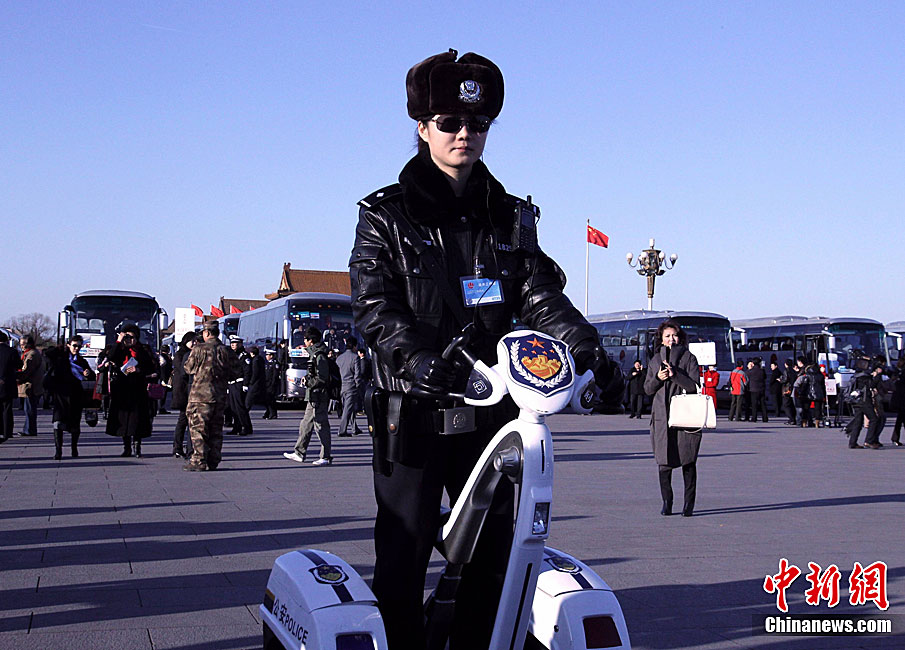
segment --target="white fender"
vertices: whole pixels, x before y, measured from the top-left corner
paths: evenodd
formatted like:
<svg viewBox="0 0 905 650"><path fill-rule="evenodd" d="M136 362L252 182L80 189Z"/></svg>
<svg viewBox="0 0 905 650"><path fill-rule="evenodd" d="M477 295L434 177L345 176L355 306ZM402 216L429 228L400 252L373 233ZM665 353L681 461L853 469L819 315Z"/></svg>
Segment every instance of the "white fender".
<svg viewBox="0 0 905 650"><path fill-rule="evenodd" d="M265 640L274 636L285 649L304 647L308 650L333 650L337 648L379 650L387 650L387 644L382 621L376 605L376 598L355 569L336 555L321 550L303 549L282 555L276 560L268 581L263 604L259 608L264 625Z"/></svg>

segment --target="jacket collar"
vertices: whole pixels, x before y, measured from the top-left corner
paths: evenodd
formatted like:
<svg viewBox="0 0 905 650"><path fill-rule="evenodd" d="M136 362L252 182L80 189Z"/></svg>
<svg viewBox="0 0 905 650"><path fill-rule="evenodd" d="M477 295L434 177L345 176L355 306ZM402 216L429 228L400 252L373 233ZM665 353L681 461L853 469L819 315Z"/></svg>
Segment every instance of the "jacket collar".
<svg viewBox="0 0 905 650"><path fill-rule="evenodd" d="M679 361L687 349L684 345L679 344L677 345L673 345L670 351L670 362L675 363ZM660 350L661 359L666 360L666 347L661 345Z"/></svg>
<svg viewBox="0 0 905 650"><path fill-rule="evenodd" d="M475 213L486 214L488 205L494 206L504 201L505 189L491 174L482 161L476 160L462 197L456 197L447 179L430 157L429 152L420 152L407 163L399 175L399 182L403 191L403 198L407 213L410 218L421 223L432 223L445 220L452 216Z"/></svg>

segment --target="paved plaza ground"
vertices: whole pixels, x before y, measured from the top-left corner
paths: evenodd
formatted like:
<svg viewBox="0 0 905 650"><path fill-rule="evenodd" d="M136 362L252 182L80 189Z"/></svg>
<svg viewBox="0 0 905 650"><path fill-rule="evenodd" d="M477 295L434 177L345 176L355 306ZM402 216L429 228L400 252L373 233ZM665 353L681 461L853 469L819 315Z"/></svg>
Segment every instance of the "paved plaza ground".
<svg viewBox="0 0 905 650"><path fill-rule="evenodd" d="M822 648L905 648L905 554L903 550L905 447L850 451L839 429L795 429L779 424L728 423L721 417L718 431L705 433L699 464L698 502L694 518L661 517L657 478L646 422L619 416L568 416L550 418L556 446L556 487L551 544L584 559L611 584L624 609L634 649L776 648L782 650ZM370 482L370 440L366 437L334 438L334 467L301 466L281 458L294 442L300 413L282 410L277 421L262 421L257 410L253 437L225 439L223 464L217 472L187 473L170 453L174 415L159 416L142 458L119 458L120 442L85 426L79 459L52 460L49 411L40 411L38 438L14 438L0 447L0 649L240 649L261 647L261 623L257 612L272 563L278 555L302 547L325 549L348 559L369 581L373 559L372 522L375 511ZM763 591L764 576L777 573L780 558L786 558L804 572L787 591L791 613L893 615L898 633L891 637L767 637L751 631L756 615L776 615L775 597ZM889 610L882 612L872 603L856 607L848 605L848 578L855 563L887 562ZM840 606L804 604L808 562L838 566L842 573ZM681 504L681 472L675 472L674 485ZM890 426L880 440L888 443ZM441 564L431 563L434 577Z"/></svg>

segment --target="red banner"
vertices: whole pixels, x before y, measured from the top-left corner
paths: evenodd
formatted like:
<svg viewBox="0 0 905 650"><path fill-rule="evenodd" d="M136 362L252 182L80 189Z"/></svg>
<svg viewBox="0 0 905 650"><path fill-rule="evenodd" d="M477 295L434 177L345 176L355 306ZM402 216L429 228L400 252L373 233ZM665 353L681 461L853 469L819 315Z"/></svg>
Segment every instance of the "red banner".
<svg viewBox="0 0 905 650"><path fill-rule="evenodd" d="M609 243L609 238L602 232L588 225L587 228L587 242L606 248L607 248Z"/></svg>
<svg viewBox="0 0 905 650"><path fill-rule="evenodd" d="M242 310L238 309L235 305L230 305L230 313L233 314L237 314L242 313Z"/></svg>
<svg viewBox="0 0 905 650"><path fill-rule="evenodd" d="M211 315L212 315L218 318L222 317L225 315L223 311L216 307L212 305L211 305L210 309Z"/></svg>
<svg viewBox="0 0 905 650"><path fill-rule="evenodd" d="M199 307L193 304L192 303L191 307L194 311L195 316L202 317L204 316L203 310Z"/></svg>

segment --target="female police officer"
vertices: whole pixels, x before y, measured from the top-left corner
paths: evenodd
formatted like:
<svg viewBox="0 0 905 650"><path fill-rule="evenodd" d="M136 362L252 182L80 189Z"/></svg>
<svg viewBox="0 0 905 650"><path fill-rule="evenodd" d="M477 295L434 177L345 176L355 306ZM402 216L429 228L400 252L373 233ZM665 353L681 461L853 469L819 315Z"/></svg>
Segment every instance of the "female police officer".
<svg viewBox="0 0 905 650"><path fill-rule="evenodd" d="M357 328L373 352L375 393L370 424L375 429L374 478L378 510L375 528L376 564L373 583L392 650L424 647L422 599L426 569L440 523L440 504L444 487L452 500L458 496L476 459L497 428L513 417L515 408L509 399L492 409L479 409L474 432L450 436L443 409L451 391L462 391L466 375L441 357L441 352L466 323L475 323L470 349L485 362L495 363L495 345L516 320L567 342L581 371L593 368L605 402L618 402L622 388L621 373L598 348L597 334L563 293L565 278L559 267L536 246L535 208L505 191L480 160L491 124L502 108L504 89L502 73L492 61L471 52L458 58L452 50L424 60L407 72L408 115L417 121L419 151L400 172L399 183L383 188L361 201L355 244L350 261L353 307ZM450 643L452 648L487 648L504 574L512 533L513 490L510 481L501 481L471 564L463 572Z"/></svg>

